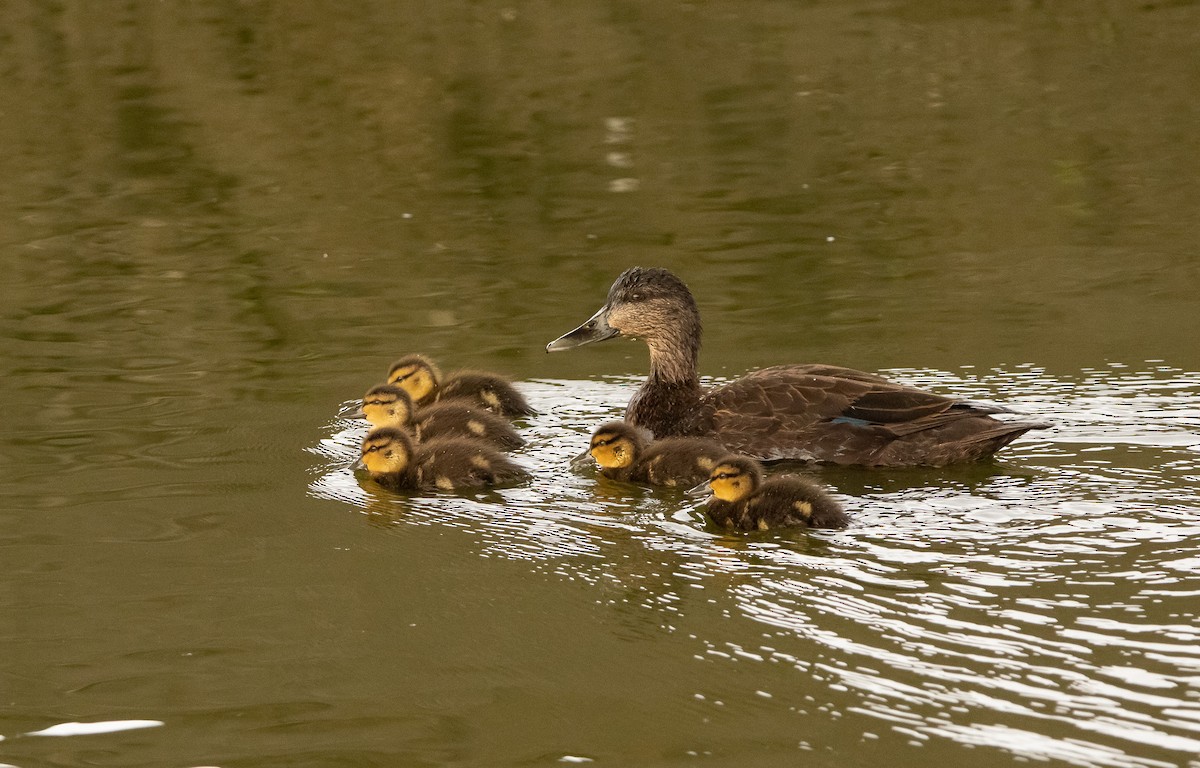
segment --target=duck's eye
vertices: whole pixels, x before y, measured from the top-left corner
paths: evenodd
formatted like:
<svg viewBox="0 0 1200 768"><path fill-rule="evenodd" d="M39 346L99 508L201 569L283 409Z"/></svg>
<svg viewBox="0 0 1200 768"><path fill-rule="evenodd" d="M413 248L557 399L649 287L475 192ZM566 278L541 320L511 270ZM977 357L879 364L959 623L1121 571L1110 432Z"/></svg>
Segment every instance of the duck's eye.
<svg viewBox="0 0 1200 768"><path fill-rule="evenodd" d="M630 301L640 301L644 299L644 294L640 292L635 292L630 295Z"/></svg>

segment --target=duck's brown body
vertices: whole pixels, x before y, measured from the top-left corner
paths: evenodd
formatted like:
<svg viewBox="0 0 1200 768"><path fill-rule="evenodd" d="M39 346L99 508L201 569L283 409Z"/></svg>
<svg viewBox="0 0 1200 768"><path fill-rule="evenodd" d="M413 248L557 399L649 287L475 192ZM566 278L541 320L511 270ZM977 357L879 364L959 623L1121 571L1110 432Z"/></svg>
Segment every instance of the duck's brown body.
<svg viewBox="0 0 1200 768"><path fill-rule="evenodd" d="M697 371L701 326L694 299L684 283L667 270L634 268L623 273L612 286L606 304L588 322L547 346L549 350L566 349L619 335L644 339L650 350L651 374L630 400L624 419L651 432L656 439L671 436L709 436L734 451L765 460L793 460L874 466L941 465L984 459L1028 430L1045 426L1038 423L996 420L992 415L1005 409L980 405L898 384L882 376L830 365L787 365L758 370L721 387L702 388Z"/></svg>
<svg viewBox="0 0 1200 768"><path fill-rule="evenodd" d="M719 440L730 450L767 460L792 460L873 466L942 465L984 459L1020 435L1042 424L998 421L989 414L999 411L891 382L883 377L826 365L775 366L754 372L721 387L704 389L695 381L682 384L649 380L635 393L627 408L626 419L657 435L707 435Z"/></svg>

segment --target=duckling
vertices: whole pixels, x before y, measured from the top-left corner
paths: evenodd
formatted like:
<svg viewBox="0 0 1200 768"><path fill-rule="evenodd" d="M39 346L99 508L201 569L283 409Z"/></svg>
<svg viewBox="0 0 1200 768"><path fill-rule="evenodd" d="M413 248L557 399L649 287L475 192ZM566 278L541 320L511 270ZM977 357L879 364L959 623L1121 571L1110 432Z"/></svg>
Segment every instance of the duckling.
<svg viewBox="0 0 1200 768"><path fill-rule="evenodd" d="M438 400L459 399L471 400L492 412L508 418L531 416L537 413L511 383L500 376L489 372L461 370L444 377L440 369L429 359L421 355L413 354L396 361L389 370L387 380L391 384L396 384L408 391L416 405L422 407Z"/></svg>
<svg viewBox="0 0 1200 768"><path fill-rule="evenodd" d="M610 288L606 302L588 321L547 345L547 351L560 351L619 336L644 339L650 351L650 375L630 399L624 420L650 431L656 439L672 436L706 436L717 440L733 451L764 460L794 460L870 466L942 465L985 459L1025 432L1047 425L1028 421L1000 421L991 416L1007 409L939 395L893 382L879 375L825 364L782 365L755 371L720 387L702 388L697 372L701 332L700 316L693 296L681 278L667 270L634 267L621 274Z"/></svg>
<svg viewBox="0 0 1200 768"><path fill-rule="evenodd" d="M611 479L671 487L682 486L689 487L708 478L715 463L728 454L728 450L717 442L703 438L687 437L665 438L651 442L649 433L622 421L613 421L600 426L591 436L589 452L599 466L601 474Z"/></svg>
<svg viewBox="0 0 1200 768"><path fill-rule="evenodd" d="M712 491L707 506L708 517L716 524L743 531L762 530L787 526L803 525L814 528L844 528L849 524L849 518L839 504L829 494L816 484L793 475L779 475L764 479L762 467L756 460L745 456L728 455L716 464L707 480L692 490L701 493Z"/></svg>
<svg viewBox="0 0 1200 768"><path fill-rule="evenodd" d="M372 426L392 426L407 429L419 442L446 436L470 437L481 440L501 450L512 450L524 446L524 441L508 421L488 411L466 405L461 399L437 402L414 411L411 397L403 388L390 384L381 384L370 389L363 395L361 414Z"/></svg>
<svg viewBox="0 0 1200 768"><path fill-rule="evenodd" d="M432 489L450 491L462 488L490 486L527 479L528 473L502 454L481 441L458 437L445 437L417 444L409 433L400 428L385 426L372 429L363 440L359 467L366 469L376 483L393 490Z"/></svg>

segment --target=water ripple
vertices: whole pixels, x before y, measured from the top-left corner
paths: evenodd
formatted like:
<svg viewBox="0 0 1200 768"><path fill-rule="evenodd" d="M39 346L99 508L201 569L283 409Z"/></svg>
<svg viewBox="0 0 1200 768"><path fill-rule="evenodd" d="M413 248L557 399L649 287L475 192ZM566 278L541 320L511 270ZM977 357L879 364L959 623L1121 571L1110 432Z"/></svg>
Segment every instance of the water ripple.
<svg viewBox="0 0 1200 768"><path fill-rule="evenodd" d="M705 656L733 664L785 664L853 701L846 709L878 720L918 745L935 738L1082 766L1172 766L1200 755L1200 627L1197 623L1200 561L1200 375L1153 363L1146 370L1117 365L1061 380L1034 366L984 372L894 371L896 378L946 393L1000 402L1053 425L1012 445L990 466L932 471L918 469L875 472L838 468L809 469L838 493L856 521L847 531L736 536L706 527L702 509L677 493L617 485L568 464L584 447L591 426L619 414L636 380L536 381L522 384L542 414L522 428L530 444L517 458L534 473L532 484L485 494L403 497L360 483L346 467L354 457L363 427L337 418L311 450L321 461L309 491L392 525L439 525L463 529L480 538L482 555L524 560L559 576L622 589L629 602L684 622L691 589L715 590L724 614L763 627L771 640L757 648L722 637L721 624L693 628Z"/></svg>

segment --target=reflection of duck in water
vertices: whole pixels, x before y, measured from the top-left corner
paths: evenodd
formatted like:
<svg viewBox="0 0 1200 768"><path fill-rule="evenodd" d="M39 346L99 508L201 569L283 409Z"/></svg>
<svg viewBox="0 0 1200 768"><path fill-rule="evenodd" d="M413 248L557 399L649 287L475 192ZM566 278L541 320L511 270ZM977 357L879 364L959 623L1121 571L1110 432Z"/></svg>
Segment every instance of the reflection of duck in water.
<svg viewBox="0 0 1200 768"><path fill-rule="evenodd" d="M363 440L359 465L368 471L372 479L384 487L394 490L434 489L448 491L461 488L490 486L527 479L528 474L506 456L480 441L467 438L447 437L416 444L405 430L393 427L381 427L371 430Z"/></svg>
<svg viewBox="0 0 1200 768"><path fill-rule="evenodd" d="M420 442L446 436L469 437L482 440L502 450L512 450L523 445L524 441L508 421L489 411L467 405L467 401L458 399L436 402L415 411L409 394L403 388L390 384L380 384L367 391L362 398L361 415L373 426L391 426L406 429Z"/></svg>
<svg viewBox="0 0 1200 768"><path fill-rule="evenodd" d="M537 415L535 411L511 383L499 375L482 371L457 371L444 377L439 368L429 359L421 355L412 354L397 361L389 369L387 382L401 387L408 392L416 406L423 407L440 400L460 399L473 401L477 405L507 418Z"/></svg>
<svg viewBox="0 0 1200 768"><path fill-rule="evenodd" d="M713 522L724 527L746 531L769 529L788 526L806 526L814 528L845 528L849 523L849 518L838 503L823 489L815 483L792 475L777 475L765 478L760 464L750 457L730 455L718 461L707 480L692 490L697 493L711 492L707 507L708 515Z"/></svg>
<svg viewBox="0 0 1200 768"><path fill-rule="evenodd" d="M766 460L786 459L875 466L940 465L984 459L1026 431L1045 425L1027 422L1001 422L990 415L1003 409L946 397L892 382L884 377L835 366L815 364L778 366L756 371L722 386L706 389L700 386L697 369L701 332L700 317L692 294L679 278L665 269L631 268L618 277L610 289L606 303L587 322L546 346L548 351L563 350L621 335L644 339L650 350L651 374L629 402L625 420L650 431L657 438L686 435L711 436L732 450Z"/></svg>
<svg viewBox="0 0 1200 768"><path fill-rule="evenodd" d="M714 440L692 437L665 438L651 441L649 434L622 421L615 421L600 426L591 436L589 452L600 467L601 474L611 479L672 487L681 486L689 488L708 477L716 461L728 454L728 450Z"/></svg>

